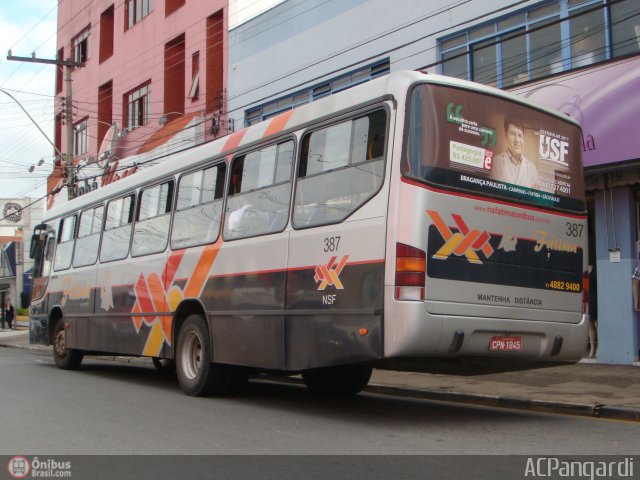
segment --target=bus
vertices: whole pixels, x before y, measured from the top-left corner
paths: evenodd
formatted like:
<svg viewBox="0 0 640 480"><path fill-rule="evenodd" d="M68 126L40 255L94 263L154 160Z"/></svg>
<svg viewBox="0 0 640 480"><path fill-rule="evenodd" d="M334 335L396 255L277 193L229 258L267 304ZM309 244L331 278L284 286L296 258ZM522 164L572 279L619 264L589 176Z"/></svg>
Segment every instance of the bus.
<svg viewBox="0 0 640 480"><path fill-rule="evenodd" d="M457 371L456 365L508 370L579 360L586 351L588 323L586 276L586 220L580 126L569 117L500 90L452 78L403 70L283 113L225 137L167 156L151 167L51 209L34 231L30 249L34 264L29 341L51 345L56 366L75 370L87 353L152 357L156 365L173 361L181 389L190 396L236 393L256 371L299 375L312 391L353 394L367 386L373 367L418 368L424 371Z"/></svg>

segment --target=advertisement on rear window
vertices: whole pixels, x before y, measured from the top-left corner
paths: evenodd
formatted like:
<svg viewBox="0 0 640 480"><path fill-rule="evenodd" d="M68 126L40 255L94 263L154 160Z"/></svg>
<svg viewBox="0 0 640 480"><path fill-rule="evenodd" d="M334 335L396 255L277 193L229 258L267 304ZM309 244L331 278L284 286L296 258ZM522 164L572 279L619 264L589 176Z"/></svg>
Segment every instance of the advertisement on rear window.
<svg viewBox="0 0 640 480"><path fill-rule="evenodd" d="M408 176L444 185L507 198L548 208L576 211L584 210L584 189L581 159L581 139L579 127L536 109L492 96L450 87L423 85L413 90L409 121L408 164L405 172Z"/></svg>

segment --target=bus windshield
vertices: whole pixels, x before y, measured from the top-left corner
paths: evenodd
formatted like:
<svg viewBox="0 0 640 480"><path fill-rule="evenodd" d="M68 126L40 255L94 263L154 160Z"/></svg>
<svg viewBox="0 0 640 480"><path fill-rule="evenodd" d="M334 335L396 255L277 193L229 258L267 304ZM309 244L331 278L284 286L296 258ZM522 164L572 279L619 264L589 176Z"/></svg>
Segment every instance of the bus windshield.
<svg viewBox="0 0 640 480"><path fill-rule="evenodd" d="M453 87L423 84L411 91L407 146L403 174L417 180L535 205L539 207L582 213L585 207L581 155L581 133L577 125L544 112L497 97Z"/></svg>

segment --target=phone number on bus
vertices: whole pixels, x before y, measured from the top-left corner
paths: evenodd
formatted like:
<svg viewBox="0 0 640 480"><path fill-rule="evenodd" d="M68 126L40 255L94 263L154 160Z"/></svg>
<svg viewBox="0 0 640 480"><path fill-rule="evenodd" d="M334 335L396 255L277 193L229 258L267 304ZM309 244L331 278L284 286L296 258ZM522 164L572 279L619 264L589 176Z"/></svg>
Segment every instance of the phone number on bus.
<svg viewBox="0 0 640 480"><path fill-rule="evenodd" d="M581 286L579 282L568 282L555 280L545 284L545 287L549 289L556 290L579 292L581 291Z"/></svg>

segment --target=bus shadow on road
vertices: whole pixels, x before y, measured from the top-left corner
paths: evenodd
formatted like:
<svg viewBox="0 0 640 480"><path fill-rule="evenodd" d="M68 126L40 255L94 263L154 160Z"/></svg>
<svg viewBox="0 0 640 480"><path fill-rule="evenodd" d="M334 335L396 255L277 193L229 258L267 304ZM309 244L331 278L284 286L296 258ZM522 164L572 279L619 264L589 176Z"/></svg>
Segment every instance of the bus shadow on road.
<svg viewBox="0 0 640 480"><path fill-rule="evenodd" d="M165 392L173 405L189 406L190 402L198 402L198 407L202 406L202 402L210 402L213 408L219 402L269 411L306 415L327 420L368 425L378 423L395 427L410 426L426 426L468 423L479 425L486 423L494 427L502 422L509 426L514 421L538 421L540 413L455 402L445 402L428 399L410 398L366 392L351 396L322 395L309 391L296 377L260 377L250 380L242 393L230 396L195 398L184 395L180 390L174 371L156 371L152 366L107 361L88 357L77 372L64 372L60 373L91 377L93 381L106 381L120 384L117 391L124 391L120 385L125 384L138 389L137 396L149 395L157 402L159 392Z"/></svg>

